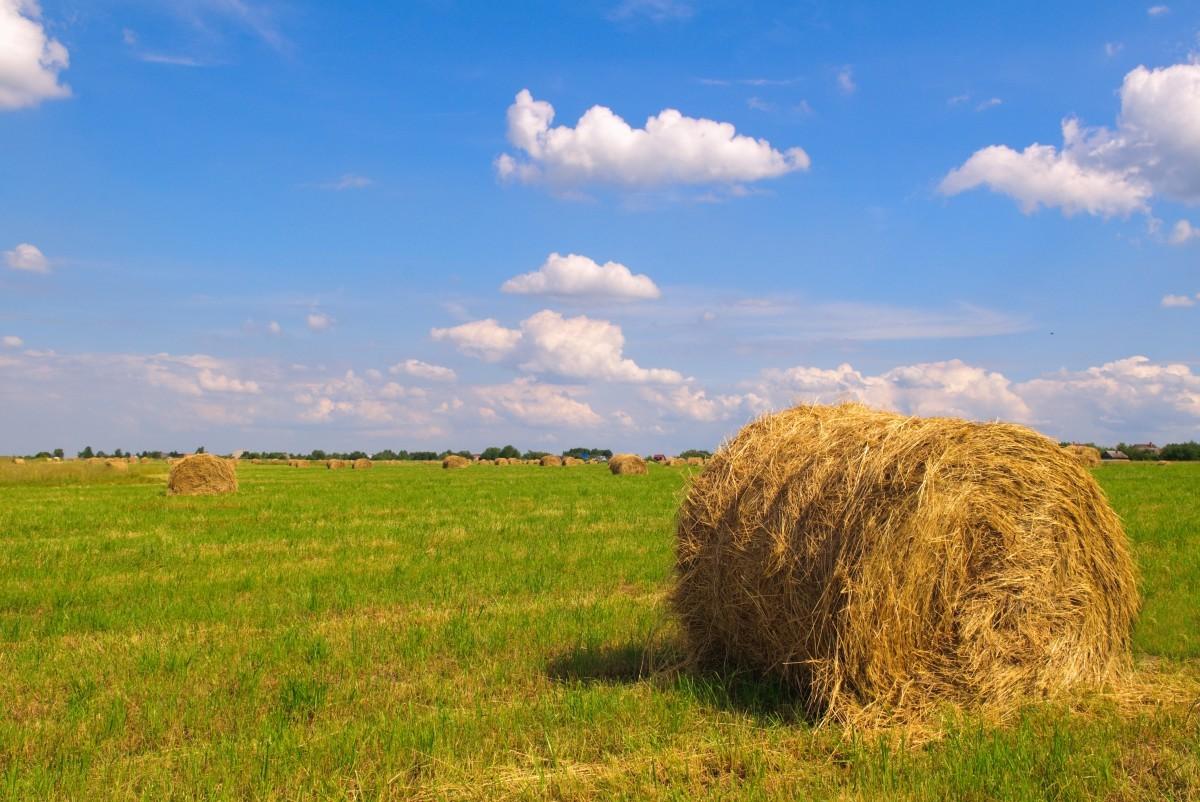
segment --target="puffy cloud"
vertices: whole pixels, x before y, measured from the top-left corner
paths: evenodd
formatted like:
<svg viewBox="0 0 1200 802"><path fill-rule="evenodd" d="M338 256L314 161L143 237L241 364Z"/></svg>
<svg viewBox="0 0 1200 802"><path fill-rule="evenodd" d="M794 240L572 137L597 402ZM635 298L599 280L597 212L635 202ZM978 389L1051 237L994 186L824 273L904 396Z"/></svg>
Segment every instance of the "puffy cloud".
<svg viewBox="0 0 1200 802"><path fill-rule="evenodd" d="M759 412L764 411L769 405L767 400L753 393L742 395L718 395L710 397L706 391L682 385L665 392L647 389L643 392L643 396L661 410L682 418L695 421L708 422L727 420L739 413Z"/></svg>
<svg viewBox="0 0 1200 802"><path fill-rule="evenodd" d="M13 335L7 335L0 338L0 343L6 348L20 348L24 343L20 337Z"/></svg>
<svg viewBox="0 0 1200 802"><path fill-rule="evenodd" d="M1028 214L1043 205L1060 207L1067 216L1081 211L1106 217L1147 210L1150 197L1160 195L1187 202L1200 202L1200 64L1190 63L1152 69L1140 66L1127 73L1120 90L1121 108L1116 130L1103 127L1084 129L1075 118L1063 121L1063 148L1034 144L1019 152L1001 144L981 149L943 179L939 189L949 196L983 185L1014 198Z"/></svg>
<svg viewBox="0 0 1200 802"><path fill-rule="evenodd" d="M733 124L685 116L675 109L667 109L648 119L644 128L635 129L607 107L596 105L584 113L574 128L566 126L551 127L555 111L549 102L535 100L527 89L522 89L508 110L508 139L523 155L502 154L495 162L500 177L530 183L543 181L562 187L595 183L642 187L682 184L724 184L757 181L808 168L811 160L800 147L778 152L765 140L737 134Z"/></svg>
<svg viewBox="0 0 1200 802"><path fill-rule="evenodd" d="M320 312L314 312L307 315L306 319L306 323L309 329L314 332L321 332L331 329L335 321L330 315Z"/></svg>
<svg viewBox="0 0 1200 802"><path fill-rule="evenodd" d="M1055 431L1065 432L1087 427L1107 435L1111 440L1153 435L1166 439L1173 437L1197 437L1200 433L1200 377L1184 364L1158 364L1143 356L1135 356L1074 372L1064 372L1050 377L1031 380L1018 386L1018 390Z"/></svg>
<svg viewBox="0 0 1200 802"><path fill-rule="evenodd" d="M420 378L437 381L454 381L457 377L453 369L428 363L415 359L408 359L391 367L389 371L393 374L404 374Z"/></svg>
<svg viewBox="0 0 1200 802"><path fill-rule="evenodd" d="M278 335L282 333L282 329L280 325L277 321L272 320L268 324L267 329L270 334L274 335Z"/></svg>
<svg viewBox="0 0 1200 802"><path fill-rule="evenodd" d="M765 371L759 392L775 401L821 403L855 401L916 415L949 415L980 419L1030 420L1031 412L1023 400L1013 391L1011 382L1001 374L968 365L958 359L898 367L876 376L865 375L845 363L832 370L809 367Z"/></svg>
<svg viewBox="0 0 1200 802"><path fill-rule="evenodd" d="M257 382L241 380L217 373L208 369L202 369L197 376L197 381L201 389L206 392L257 394L261 392Z"/></svg>
<svg viewBox="0 0 1200 802"><path fill-rule="evenodd" d="M499 361L513 352L522 336L520 331L508 329L502 326L496 320L490 319L475 321L448 328L435 328L431 330L431 336L434 340L450 342L456 346L462 353L491 362Z"/></svg>
<svg viewBox="0 0 1200 802"><path fill-rule="evenodd" d="M36 0L0 0L0 110L36 106L44 100L69 97L70 89L59 82L59 74L69 66L68 50L58 41L48 37L41 21L40 8Z"/></svg>
<svg viewBox="0 0 1200 802"><path fill-rule="evenodd" d="M1172 245L1182 245L1193 239L1200 238L1200 228L1196 228L1187 220L1182 219L1177 221L1171 230L1168 240Z"/></svg>
<svg viewBox="0 0 1200 802"><path fill-rule="evenodd" d="M1161 301L1161 306L1165 308L1172 308L1191 307L1196 304L1196 300L1190 296L1182 295L1176 295L1168 294L1163 297Z"/></svg>
<svg viewBox="0 0 1200 802"><path fill-rule="evenodd" d="M626 265L610 261L602 265L585 256L573 254L564 256L552 252L543 265L536 271L520 275L506 281L501 288L505 293L565 297L608 298L626 300L655 299L661 296L660 290L647 275L634 275Z"/></svg>
<svg viewBox="0 0 1200 802"><path fill-rule="evenodd" d="M838 89L844 94L849 95L854 93L857 89L857 85L854 78L852 67L846 66L838 71L836 78Z"/></svg>
<svg viewBox="0 0 1200 802"><path fill-rule="evenodd" d="M20 243L13 249L4 252L6 264L13 269L41 273L49 272L49 262L39 248L29 243Z"/></svg>
<svg viewBox="0 0 1200 802"><path fill-rule="evenodd" d="M541 384L528 377L523 377L506 384L479 388L479 396L493 407L499 407L501 411L525 424L537 427L565 426L571 428L596 426L604 421L586 402L577 399L583 390L577 387Z"/></svg>
<svg viewBox="0 0 1200 802"><path fill-rule="evenodd" d="M550 310L542 310L521 322L520 329L507 329L492 319L476 321L447 329L432 329L433 339L451 341L465 354L494 362L510 357L519 360L519 369L534 373L549 373L571 378L617 382L675 384L683 381L682 375L671 369L645 369L623 355L624 336L619 326L608 321L581 316L567 318Z"/></svg>

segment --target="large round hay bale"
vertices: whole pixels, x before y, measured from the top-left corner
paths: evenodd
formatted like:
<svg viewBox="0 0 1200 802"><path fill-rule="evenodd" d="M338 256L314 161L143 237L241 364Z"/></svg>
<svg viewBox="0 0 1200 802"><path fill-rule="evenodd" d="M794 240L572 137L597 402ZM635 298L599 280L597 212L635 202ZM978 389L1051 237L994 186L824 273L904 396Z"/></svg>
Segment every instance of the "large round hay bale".
<svg viewBox="0 0 1200 802"><path fill-rule="evenodd" d="M339 459L330 459L326 460L326 468L332 470L337 470L345 468L347 465L346 461Z"/></svg>
<svg viewBox="0 0 1200 802"><path fill-rule="evenodd" d="M1069 455L1079 463L1085 467L1092 467L1100 465L1102 461L1100 451L1096 448L1090 446L1075 444L1071 444L1063 447L1063 451Z"/></svg>
<svg viewBox="0 0 1200 802"><path fill-rule="evenodd" d="M701 466L705 465L703 457L693 457L686 458L687 465L692 466Z"/></svg>
<svg viewBox="0 0 1200 802"><path fill-rule="evenodd" d="M118 472L128 472L128 463L121 459L114 458L106 460L105 463L106 468Z"/></svg>
<svg viewBox="0 0 1200 802"><path fill-rule="evenodd" d="M372 460L365 458L358 458L353 461L352 468L358 470L363 470L373 468Z"/></svg>
<svg viewBox="0 0 1200 802"><path fill-rule="evenodd" d="M558 467L562 465L562 461L560 457L553 455L544 455L539 460L540 466Z"/></svg>
<svg viewBox="0 0 1200 802"><path fill-rule="evenodd" d="M172 466L168 476L167 491L169 495L215 495L236 492L238 487L235 463L207 453L200 453L188 456L178 461Z"/></svg>
<svg viewBox="0 0 1200 802"><path fill-rule="evenodd" d="M449 454L442 461L442 465L443 469L457 469L466 468L471 465L471 460L455 454Z"/></svg>
<svg viewBox="0 0 1200 802"><path fill-rule="evenodd" d="M638 475L647 473L647 467L645 461L639 456L632 454L618 454L609 459L609 467L612 474L617 475Z"/></svg>
<svg viewBox="0 0 1200 802"><path fill-rule="evenodd" d="M25 464L25 459L20 457L12 457L12 463L19 465Z"/></svg>
<svg viewBox="0 0 1200 802"><path fill-rule="evenodd" d="M687 460L682 458L676 457L671 457L666 463L671 467L682 467L687 465Z"/></svg>
<svg viewBox="0 0 1200 802"><path fill-rule="evenodd" d="M576 466L584 464L584 460L574 457L569 456L562 458L563 467L572 466Z"/></svg>
<svg viewBox="0 0 1200 802"><path fill-rule="evenodd" d="M301 468L305 468L309 467L309 461L305 459L292 459L287 462L290 467Z"/></svg>
<svg viewBox="0 0 1200 802"><path fill-rule="evenodd" d="M130 464L137 464L141 461L139 459L136 455L131 455L127 457L127 462Z"/></svg>
<svg viewBox="0 0 1200 802"><path fill-rule="evenodd" d="M921 716L941 702L1009 711L1021 699L1047 696L1071 686L1100 684L1117 677L1129 662L1130 631L1139 605L1135 571L1121 524L1092 475L1053 442L1022 426L951 419L905 417L852 404L837 406L800 406L748 424L694 481L680 510L677 532L677 583L672 595L693 660L739 665L776 675L802 691L812 712L847 722L880 716L902 720Z"/></svg>

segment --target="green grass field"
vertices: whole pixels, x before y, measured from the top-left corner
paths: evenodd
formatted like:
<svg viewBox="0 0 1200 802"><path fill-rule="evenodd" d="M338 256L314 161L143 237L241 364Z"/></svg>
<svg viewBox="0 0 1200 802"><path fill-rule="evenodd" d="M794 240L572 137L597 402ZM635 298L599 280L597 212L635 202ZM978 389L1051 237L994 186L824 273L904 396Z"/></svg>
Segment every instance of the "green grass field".
<svg viewBox="0 0 1200 802"><path fill-rule="evenodd" d="M937 739L917 746L811 726L778 688L752 679L668 670L679 652L664 598L671 576L673 516L688 473L655 466L647 477L612 477L605 468L478 467L448 472L427 464L385 465L363 472L243 465L236 497L172 498L164 496L165 464L133 466L128 474L71 465L0 466L0 796L13 799L249 798L480 799L1107 800L1200 799L1200 703L1200 610L1200 464L1106 466L1095 471L1128 528L1143 575L1144 609L1134 643L1147 690L1131 698L1096 695L1031 707L1003 727L963 718L946 721Z"/></svg>

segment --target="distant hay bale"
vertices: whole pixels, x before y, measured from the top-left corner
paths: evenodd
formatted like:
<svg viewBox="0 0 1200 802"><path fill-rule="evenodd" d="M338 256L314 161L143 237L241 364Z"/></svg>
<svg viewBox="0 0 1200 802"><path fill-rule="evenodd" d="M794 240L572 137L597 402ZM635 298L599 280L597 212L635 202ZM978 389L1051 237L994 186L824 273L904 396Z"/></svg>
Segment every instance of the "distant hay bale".
<svg viewBox="0 0 1200 802"><path fill-rule="evenodd" d="M128 463L123 460L114 458L105 461L105 465L108 469L120 472L128 472Z"/></svg>
<svg viewBox="0 0 1200 802"><path fill-rule="evenodd" d="M449 454L442 461L442 468L447 470L452 469L456 469L467 468L472 464L470 459L454 454Z"/></svg>
<svg viewBox="0 0 1200 802"><path fill-rule="evenodd" d="M1168 465L1171 463L1170 462L1166 460L1158 460L1155 464L1161 466Z"/></svg>
<svg viewBox="0 0 1200 802"><path fill-rule="evenodd" d="M646 462L639 456L632 454L618 454L610 458L608 463L611 473L615 475L638 475L647 473L647 469Z"/></svg>
<svg viewBox="0 0 1200 802"><path fill-rule="evenodd" d="M127 462L130 464L137 464L141 461L139 459L136 455L131 455L127 457Z"/></svg>
<svg viewBox="0 0 1200 802"><path fill-rule="evenodd" d="M352 468L358 470L362 470L371 469L373 466L372 460L365 458L358 458L353 461Z"/></svg>
<svg viewBox="0 0 1200 802"><path fill-rule="evenodd" d="M560 457L553 455L545 455L540 458L539 463L541 466L558 467L562 465L562 461Z"/></svg>
<svg viewBox="0 0 1200 802"><path fill-rule="evenodd" d="M562 459L563 466L576 466L584 464L583 460L575 457L567 456Z"/></svg>
<svg viewBox="0 0 1200 802"><path fill-rule="evenodd" d="M497 463L491 459L481 458L476 464L483 465L493 466Z"/></svg>
<svg viewBox="0 0 1200 802"><path fill-rule="evenodd" d="M1092 467L1100 465L1102 461L1099 449L1090 446L1075 444L1071 444L1063 447L1063 451L1073 458L1081 465L1085 467Z"/></svg>
<svg viewBox="0 0 1200 802"><path fill-rule="evenodd" d="M26 462L24 458L19 457L15 457L11 460L13 464L22 465Z"/></svg>
<svg viewBox="0 0 1200 802"><path fill-rule="evenodd" d="M1129 663L1130 632L1139 604L1134 566L1121 524L1090 473L1048 438L1017 425L905 417L848 403L840 406L801 406L751 422L718 452L710 467L694 479L678 516L673 607L682 620L689 652L696 664L741 666L775 675L801 691L812 713L850 724L923 718L942 702L1008 713L1023 699L1049 696L1072 686L1094 686L1119 678Z"/></svg>
<svg viewBox="0 0 1200 802"><path fill-rule="evenodd" d="M211 454L201 453L188 456L176 462L170 470L167 485L168 495L216 495L237 492L238 486L235 463Z"/></svg>
<svg viewBox="0 0 1200 802"><path fill-rule="evenodd" d="M498 466L505 465L509 465L509 458L500 457L496 457L491 463Z"/></svg>
<svg viewBox="0 0 1200 802"><path fill-rule="evenodd" d="M329 459L325 461L327 470L337 470L345 468L347 465L346 461L339 459Z"/></svg>
<svg viewBox="0 0 1200 802"><path fill-rule="evenodd" d="M671 457L667 462L668 465L672 467L681 467L687 465L686 459L675 457Z"/></svg>
<svg viewBox="0 0 1200 802"><path fill-rule="evenodd" d="M704 466L704 459L700 457L689 457L686 461L687 465L692 466Z"/></svg>
<svg viewBox="0 0 1200 802"><path fill-rule="evenodd" d="M292 459L287 462L290 467L301 468L305 468L309 467L309 461L305 459Z"/></svg>

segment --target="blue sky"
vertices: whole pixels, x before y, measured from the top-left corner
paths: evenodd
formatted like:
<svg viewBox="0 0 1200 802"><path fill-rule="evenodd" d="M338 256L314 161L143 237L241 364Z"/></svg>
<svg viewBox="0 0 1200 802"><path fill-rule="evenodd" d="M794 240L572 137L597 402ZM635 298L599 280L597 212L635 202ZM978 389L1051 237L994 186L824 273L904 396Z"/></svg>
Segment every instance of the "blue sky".
<svg viewBox="0 0 1200 802"><path fill-rule="evenodd" d="M651 452L713 446L752 416L796 402L856 399L906 412L1018 420L1064 440L1172 440L1200 438L1200 65L1200 13L1195 4L974 4L914 12L879 3L783 4L655 0L560 4L277 2L269 0L0 0L0 452L82 448L476 448L503 442L554 450L586 442Z"/></svg>

